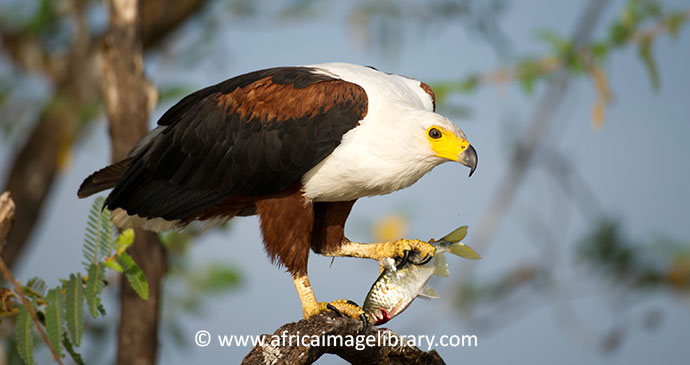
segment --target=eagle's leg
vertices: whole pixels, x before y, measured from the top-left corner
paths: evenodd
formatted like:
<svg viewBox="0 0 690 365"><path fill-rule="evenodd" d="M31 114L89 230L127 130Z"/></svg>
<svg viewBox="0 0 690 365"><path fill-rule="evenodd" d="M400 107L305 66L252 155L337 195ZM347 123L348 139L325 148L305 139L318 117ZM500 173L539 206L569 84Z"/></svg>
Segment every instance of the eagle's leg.
<svg viewBox="0 0 690 365"><path fill-rule="evenodd" d="M415 240L401 239L396 241L379 243L362 243L352 242L344 238L342 244L330 250L321 253L327 256L342 256L374 259L380 262L385 258L405 257L407 252L414 251L418 251L422 257L433 257L436 248L427 242L419 240Z"/></svg>
<svg viewBox="0 0 690 365"><path fill-rule="evenodd" d="M369 320L361 308L355 303L351 301L342 299L329 302L318 302L314 294L310 283L307 274L292 274L293 280L302 304L304 318L308 318L313 315L327 311L333 311L341 315L345 315L357 319L362 319L366 326Z"/></svg>

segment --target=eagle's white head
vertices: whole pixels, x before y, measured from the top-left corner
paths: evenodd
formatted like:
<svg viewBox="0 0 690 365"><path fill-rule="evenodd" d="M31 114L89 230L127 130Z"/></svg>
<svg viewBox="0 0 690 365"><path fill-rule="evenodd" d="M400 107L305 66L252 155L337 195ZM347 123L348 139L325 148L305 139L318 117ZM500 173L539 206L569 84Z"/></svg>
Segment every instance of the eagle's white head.
<svg viewBox="0 0 690 365"><path fill-rule="evenodd" d="M474 173L477 163L477 155L475 150L468 141L464 133L458 126L442 115L425 110L408 110L396 125L401 133L399 143L405 139L408 150L399 152L406 155L415 151L415 158L420 160L420 165L429 165L428 170L442 163L451 161L458 162L470 168L470 176ZM414 158L410 155L407 159ZM427 166L419 166L423 168Z"/></svg>
<svg viewBox="0 0 690 365"><path fill-rule="evenodd" d="M318 65L319 69L327 69L328 74L359 85L366 91L368 102L367 114L357 127L346 133L333 153L306 174L302 180L306 196L316 201L338 201L351 200L366 196L383 195L410 186L436 166L442 163L452 161L458 162L470 168L470 175L475 171L477 163L477 153L468 141L463 131L447 118L433 111L434 99L427 86L419 81L402 76L384 73L367 67L345 64Z"/></svg>

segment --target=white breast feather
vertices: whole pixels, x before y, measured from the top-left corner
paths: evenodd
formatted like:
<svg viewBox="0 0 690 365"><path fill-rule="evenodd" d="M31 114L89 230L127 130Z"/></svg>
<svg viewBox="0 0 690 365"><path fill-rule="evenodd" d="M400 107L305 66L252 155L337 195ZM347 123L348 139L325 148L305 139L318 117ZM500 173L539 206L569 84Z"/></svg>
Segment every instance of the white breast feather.
<svg viewBox="0 0 690 365"><path fill-rule="evenodd" d="M351 200L366 196L387 194L411 185L438 164L438 160L431 160L417 152L419 147L410 144L417 142L417 133L425 133L409 123L410 116L421 111L430 112L432 108L431 97L422 90L418 81L395 75L386 74L367 67L338 63L307 66L318 68L322 72L359 85L366 91L368 98L368 113L359 125L345 134L339 146L324 160L304 175L303 182L305 196L315 201L340 201Z"/></svg>

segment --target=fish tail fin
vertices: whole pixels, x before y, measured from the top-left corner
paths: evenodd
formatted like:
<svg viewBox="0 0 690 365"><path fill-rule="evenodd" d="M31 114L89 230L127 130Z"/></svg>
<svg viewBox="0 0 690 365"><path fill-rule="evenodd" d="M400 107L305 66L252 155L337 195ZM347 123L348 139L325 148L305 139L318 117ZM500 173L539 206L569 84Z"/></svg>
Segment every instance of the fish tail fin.
<svg viewBox="0 0 690 365"><path fill-rule="evenodd" d="M442 253L437 253L436 255L435 264L435 268L434 275L440 276L443 277L449 277L450 273L448 267L447 261L444 254Z"/></svg>
<svg viewBox="0 0 690 365"><path fill-rule="evenodd" d="M468 226L465 225L458 228L448 234L440 239L440 240L449 242L454 243L458 242L465 238L466 234L467 234Z"/></svg>
<svg viewBox="0 0 690 365"><path fill-rule="evenodd" d="M468 226L461 226L448 234L439 240L441 248L445 251L449 251L454 254L461 257L474 260L480 259L481 257L476 251L461 242L467 235Z"/></svg>
<svg viewBox="0 0 690 365"><path fill-rule="evenodd" d="M468 246L460 242L456 242L449 246L448 251L456 255L467 259L476 260L481 259L481 257L478 253Z"/></svg>

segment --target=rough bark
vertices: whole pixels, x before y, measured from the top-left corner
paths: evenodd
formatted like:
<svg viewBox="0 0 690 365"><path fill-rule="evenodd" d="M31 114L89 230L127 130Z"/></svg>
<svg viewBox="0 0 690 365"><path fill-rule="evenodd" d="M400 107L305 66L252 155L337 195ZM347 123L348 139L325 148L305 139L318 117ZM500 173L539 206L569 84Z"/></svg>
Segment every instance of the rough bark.
<svg viewBox="0 0 690 365"><path fill-rule="evenodd" d="M109 29L103 41L102 94L109 123L112 159L115 162L124 158L133 145L148 132L149 108L153 105L151 87L145 78L143 69L140 12L140 3L136 0L109 0ZM156 362L158 341L158 328L161 293L161 282L167 270L166 254L156 235L148 232L137 230L134 244L129 252L145 273L149 286L149 300L142 300L125 280L121 280L121 313L118 332L117 364L152 364Z"/></svg>
<svg viewBox="0 0 690 365"><path fill-rule="evenodd" d="M311 364L316 361L325 353L334 354L353 364L378 364L382 365L405 364L446 364L435 350L425 352L416 347L401 343L394 346L367 346L360 350L355 347L342 345L333 341L328 345L324 345L327 336L337 336L342 337L344 341L350 336L373 336L373 338L387 338L390 345L390 336L398 336L390 330L373 327L369 327L365 333L360 333L364 327L361 321L347 317L340 317L333 313L324 313L305 320L286 324L275 331L273 335L279 337L299 336L309 340L298 342L295 337L292 345L282 346L271 346L271 339L275 338L268 334L262 335L264 339L264 346L257 345L244 357L242 365L275 364ZM311 343L312 336L320 337L322 346L303 346L303 342Z"/></svg>
<svg viewBox="0 0 690 365"><path fill-rule="evenodd" d="M2 43L15 64L27 71L42 73L53 82L56 93L54 99L42 112L26 141L14 157L4 189L11 191L18 207L15 224L2 256L8 266L13 267L24 248L41 214L44 203L74 142L78 139L90 110L97 108L100 101L98 90L100 79L98 64L101 40L93 38L85 26L84 16L78 8L74 15L78 26L69 52L60 59L43 50L35 35L0 31ZM143 43L145 50L156 46L169 34L198 11L209 0L148 0L142 5Z"/></svg>
<svg viewBox="0 0 690 365"><path fill-rule="evenodd" d="M11 197L9 192L5 192L0 195L0 253L4 246L6 237L7 237L13 225L15 209L15 205Z"/></svg>
<svg viewBox="0 0 690 365"><path fill-rule="evenodd" d="M169 1L163 0L151 1L149 0L142 3L141 14L143 26L142 32L143 44L145 50L160 43L162 39L172 31L178 28L190 15L197 12L207 0L181 0Z"/></svg>

